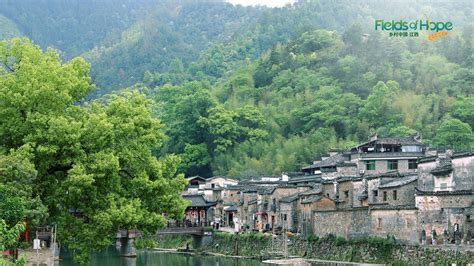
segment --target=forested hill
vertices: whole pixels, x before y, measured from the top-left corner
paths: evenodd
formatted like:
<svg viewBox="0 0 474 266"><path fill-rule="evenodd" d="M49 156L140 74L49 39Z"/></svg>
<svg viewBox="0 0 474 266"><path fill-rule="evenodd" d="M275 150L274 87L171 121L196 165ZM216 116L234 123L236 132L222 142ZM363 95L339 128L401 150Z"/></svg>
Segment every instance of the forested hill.
<svg viewBox="0 0 474 266"><path fill-rule="evenodd" d="M470 1L422 1L353 1L301 1L292 6L277 8L234 6L222 1L66 0L29 2L0 0L0 39L21 35L27 36L44 48L50 46L60 50L65 59L83 55L92 65L92 77L98 88L94 97L132 85L147 86L147 95L155 101L154 110L165 125L167 140L158 155L173 153L182 156L181 170L188 175L226 175L237 178L276 174L286 171L294 171L330 149L350 147L375 132L385 136L404 136L420 134L426 144L463 150L472 148L474 120L472 30ZM455 29L439 41L429 43L424 35L418 38L394 38L374 30L374 19L419 19L423 16L453 22Z"/></svg>
<svg viewBox="0 0 474 266"><path fill-rule="evenodd" d="M195 0L54 0L23 1L0 0L0 38L9 38L15 36L27 36L42 47L52 47L60 50L64 58L69 59L75 56L84 56L92 65L92 76L98 87L97 95L140 82L147 71L154 73L163 73L174 72L182 67L187 71L186 79L204 79L214 81L248 60L253 60L277 43L286 43L304 32L320 28L342 32L356 22L361 24L363 28L372 31L374 19L395 19L417 19L426 14L437 19L450 19L459 30L470 21L470 1L458 1L451 3L444 1L410 1L409 5L404 1L388 1L383 4L376 0L354 1L302 1L290 7L280 8L252 7L234 6L223 1ZM159 77L166 82L176 77Z"/></svg>

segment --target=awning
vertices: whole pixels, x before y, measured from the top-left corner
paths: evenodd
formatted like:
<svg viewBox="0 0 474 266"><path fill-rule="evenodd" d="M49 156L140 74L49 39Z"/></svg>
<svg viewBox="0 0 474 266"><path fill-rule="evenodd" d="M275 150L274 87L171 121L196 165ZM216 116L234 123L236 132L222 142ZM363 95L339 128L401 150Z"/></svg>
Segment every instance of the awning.
<svg viewBox="0 0 474 266"><path fill-rule="evenodd" d="M228 207L223 209L225 210L223 211L230 212L237 212L238 210L237 206L233 205Z"/></svg>

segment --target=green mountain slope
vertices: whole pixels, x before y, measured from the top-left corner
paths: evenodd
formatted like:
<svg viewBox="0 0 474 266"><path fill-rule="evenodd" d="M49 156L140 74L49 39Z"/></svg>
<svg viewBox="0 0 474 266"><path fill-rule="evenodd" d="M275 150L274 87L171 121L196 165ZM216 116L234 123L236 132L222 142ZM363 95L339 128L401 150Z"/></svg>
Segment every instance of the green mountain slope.
<svg viewBox="0 0 474 266"><path fill-rule="evenodd" d="M21 31L18 28L15 23L6 17L1 15L0 16L0 40L3 39L9 39L15 37L21 37L22 35Z"/></svg>
<svg viewBox="0 0 474 266"><path fill-rule="evenodd" d="M474 120L473 94L472 9L469 1L385 1L366 0L360 1L300 1L291 7L275 8L234 6L221 1L85 0L39 0L33 5L28 1L0 0L0 30L9 33L0 36L6 38L21 34L27 36L44 48L49 46L59 49L64 59L82 55L92 64L92 77L98 88L90 97L94 98L131 86L143 87L156 103L155 110L166 126L167 141L157 155L175 153L182 157L181 170L188 175L199 174L205 176L220 174L238 178L297 170L316 156L332 148L345 148L365 139L371 133L394 136L420 134L428 145L471 149ZM451 21L455 28L448 36L436 42L427 42L425 36L417 38L392 38L388 33L374 30L374 20L414 20L427 17L434 20Z"/></svg>

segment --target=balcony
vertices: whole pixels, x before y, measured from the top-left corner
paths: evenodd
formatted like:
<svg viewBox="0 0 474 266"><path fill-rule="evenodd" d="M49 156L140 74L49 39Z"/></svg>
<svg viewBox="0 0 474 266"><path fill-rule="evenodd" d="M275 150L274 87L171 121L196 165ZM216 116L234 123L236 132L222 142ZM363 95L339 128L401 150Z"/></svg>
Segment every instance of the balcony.
<svg viewBox="0 0 474 266"><path fill-rule="evenodd" d="M364 153L360 154L360 158L365 159L379 159L383 158L392 159L410 159L422 157L425 155L421 152L374 152L372 153Z"/></svg>

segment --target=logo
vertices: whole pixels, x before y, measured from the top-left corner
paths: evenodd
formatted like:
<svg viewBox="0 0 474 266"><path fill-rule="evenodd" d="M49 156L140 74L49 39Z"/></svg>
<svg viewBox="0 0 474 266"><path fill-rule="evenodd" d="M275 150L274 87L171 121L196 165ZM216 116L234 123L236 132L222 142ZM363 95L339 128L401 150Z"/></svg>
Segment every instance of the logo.
<svg viewBox="0 0 474 266"><path fill-rule="evenodd" d="M443 37L447 36L450 31L453 30L453 23L449 21L431 21L427 16L426 19L415 20L411 21L397 20L398 21L393 20L389 21L379 19L375 21L375 30L380 31L388 31L390 37L418 37L424 32L428 33L427 40L431 42L439 39Z"/></svg>

